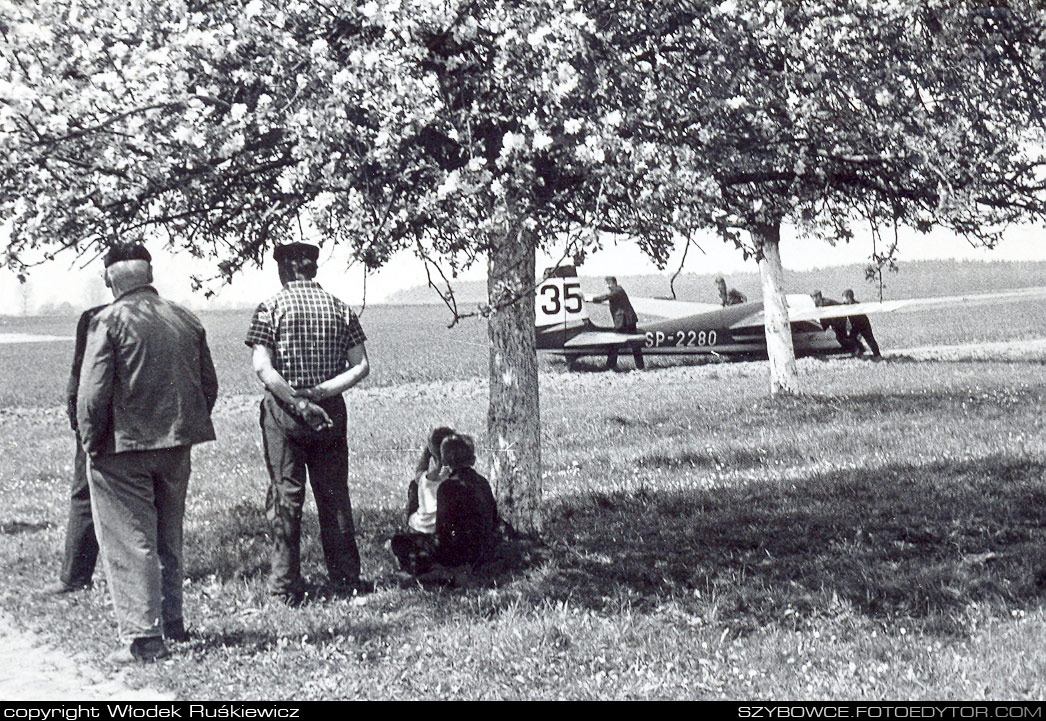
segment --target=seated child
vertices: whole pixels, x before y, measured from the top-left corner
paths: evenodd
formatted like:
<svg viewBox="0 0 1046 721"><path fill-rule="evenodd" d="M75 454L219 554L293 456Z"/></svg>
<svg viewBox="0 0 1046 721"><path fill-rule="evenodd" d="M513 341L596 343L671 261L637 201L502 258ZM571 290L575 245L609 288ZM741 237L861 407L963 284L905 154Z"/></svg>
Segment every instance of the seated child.
<svg viewBox="0 0 1046 721"><path fill-rule="evenodd" d="M436 500L436 491L441 480L440 475L442 469L440 447L443 440L454 433L453 429L443 426L433 429L422 451L421 457L415 467L415 476L408 485L407 516L409 532L395 535L391 540L390 545L400 564L402 570L412 573L423 573L431 568L434 543Z"/></svg>
<svg viewBox="0 0 1046 721"><path fill-rule="evenodd" d="M436 490L441 480L440 476L441 466L440 447L444 439L454 434L453 429L441 426L433 429L415 468L415 478L409 483L407 508L408 524L415 532L430 534L434 533L435 524Z"/></svg>
<svg viewBox="0 0 1046 721"><path fill-rule="evenodd" d="M446 438L441 445L441 458L445 470L442 474L444 478L437 489L434 560L445 566L456 566L484 561L494 545L497 514L496 502L488 480L473 469L476 459L472 438L456 434Z"/></svg>

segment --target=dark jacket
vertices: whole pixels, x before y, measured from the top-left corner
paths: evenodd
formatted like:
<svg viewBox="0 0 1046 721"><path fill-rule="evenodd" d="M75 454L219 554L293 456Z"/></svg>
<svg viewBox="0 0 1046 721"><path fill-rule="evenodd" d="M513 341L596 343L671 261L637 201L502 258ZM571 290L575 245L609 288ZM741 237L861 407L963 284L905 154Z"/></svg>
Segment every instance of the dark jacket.
<svg viewBox="0 0 1046 721"><path fill-rule="evenodd" d="M126 293L98 312L91 322L79 381L77 416L82 446L91 455L169 448L213 440L215 436L210 414L217 396L217 381L204 330L196 316L181 306L161 298L151 286L142 286Z"/></svg>
<svg viewBox="0 0 1046 721"><path fill-rule="evenodd" d="M635 330L638 318L624 289L620 285L609 286L608 293L593 298L593 302L601 302L608 301L610 313L613 319L615 329L620 331L624 330L630 332Z"/></svg>
<svg viewBox="0 0 1046 721"><path fill-rule="evenodd" d="M863 331L870 332L871 330L871 325L867 315L856 315L854 316L848 316L847 319L849 321L852 335L859 333ZM857 304L860 302L855 299L851 302L844 301L844 304Z"/></svg>
<svg viewBox="0 0 1046 721"><path fill-rule="evenodd" d="M86 347L87 334L91 320L106 305L99 305L84 311L79 318L76 330L73 360L67 385L66 397L67 401L67 414L72 429L77 431L77 420L76 416L78 387L81 367Z"/></svg>
<svg viewBox="0 0 1046 721"><path fill-rule="evenodd" d="M472 468L454 468L451 473L440 485L437 492L436 526L435 530L436 542L435 560L444 565L453 566L480 561L486 557L494 544L494 532L497 521L496 503L488 481Z"/></svg>

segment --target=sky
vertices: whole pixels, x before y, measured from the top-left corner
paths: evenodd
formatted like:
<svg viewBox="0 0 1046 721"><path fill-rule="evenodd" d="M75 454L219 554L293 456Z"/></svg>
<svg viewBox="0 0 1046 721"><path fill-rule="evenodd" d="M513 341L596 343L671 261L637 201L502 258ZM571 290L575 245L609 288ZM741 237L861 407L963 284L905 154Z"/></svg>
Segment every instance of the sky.
<svg viewBox="0 0 1046 721"><path fill-rule="evenodd" d="M0 268L0 315L19 315L68 302L76 309L110 299L100 280L102 265L98 259L82 267L69 258L59 257L48 266L33 269L26 287L9 271ZM157 242L148 245L153 257L155 284L162 295L196 308L250 307L280 289L274 263L269 259L262 269L249 269L209 300L191 290L190 275L211 275L206 264L183 253L172 253ZM1011 229L994 250L973 247L966 241L942 230L926 235L902 230L898 258L902 268L905 261L948 259L975 261L1046 260L1046 229L1023 227ZM853 241L833 247L822 240L803 238L786 228L782 232L781 256L786 269L801 271L825 267L868 262L873 248L870 235L858 233ZM665 271L660 271L632 242L620 241L589 257L579 273L584 276L663 274L667 277L678 267L680 250L673 255ZM754 261L745 261L739 251L710 234L697 241L701 249L691 248L685 268L686 272L732 275L758 272ZM423 262L408 253L393 258L386 267L366 279L366 303L380 303L397 291L426 284ZM356 306L363 302L363 273L360 266L351 266L344 251L323 250L318 280L325 288ZM480 280L486 276L483 263L461 275L464 280ZM555 263L557 258L538 257L537 272Z"/></svg>

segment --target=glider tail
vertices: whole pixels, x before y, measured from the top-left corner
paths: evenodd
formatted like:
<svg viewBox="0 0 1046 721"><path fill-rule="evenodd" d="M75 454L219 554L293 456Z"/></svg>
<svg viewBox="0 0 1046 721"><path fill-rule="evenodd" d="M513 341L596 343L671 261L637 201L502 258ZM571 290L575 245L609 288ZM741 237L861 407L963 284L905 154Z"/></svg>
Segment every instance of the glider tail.
<svg viewBox="0 0 1046 721"><path fill-rule="evenodd" d="M535 322L538 349L549 350L562 349L565 342L587 329L592 328L575 267L570 265L557 267L546 273L546 279L537 287L535 303Z"/></svg>

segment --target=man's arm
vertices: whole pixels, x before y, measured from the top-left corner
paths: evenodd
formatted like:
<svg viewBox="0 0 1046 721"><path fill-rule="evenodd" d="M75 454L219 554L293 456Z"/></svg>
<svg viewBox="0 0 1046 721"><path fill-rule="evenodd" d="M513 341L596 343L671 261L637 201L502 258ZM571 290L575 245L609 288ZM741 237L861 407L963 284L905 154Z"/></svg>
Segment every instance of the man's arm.
<svg viewBox="0 0 1046 721"><path fill-rule="evenodd" d="M619 300L623 298L627 298L627 295L621 286L616 286L610 289L609 289L607 293L590 298L590 301L598 303L614 300Z"/></svg>
<svg viewBox="0 0 1046 721"><path fill-rule="evenodd" d="M97 455L105 450L107 435L110 430L115 361L113 348L106 326L92 322L88 335L80 373L77 397L77 417L80 439L84 449L90 455Z"/></svg>
<svg viewBox="0 0 1046 721"><path fill-rule="evenodd" d="M272 352L270 348L264 345L258 344L253 347L252 360L253 368L257 376L269 392L285 404L297 410L308 424L315 430L321 430L331 426L332 422L326 411L301 394L297 393L274 367L272 361Z"/></svg>
<svg viewBox="0 0 1046 721"><path fill-rule="evenodd" d="M302 395L314 400L318 400L340 395L367 377L370 368L364 342L349 348L347 360L347 369L340 374L303 392Z"/></svg>

